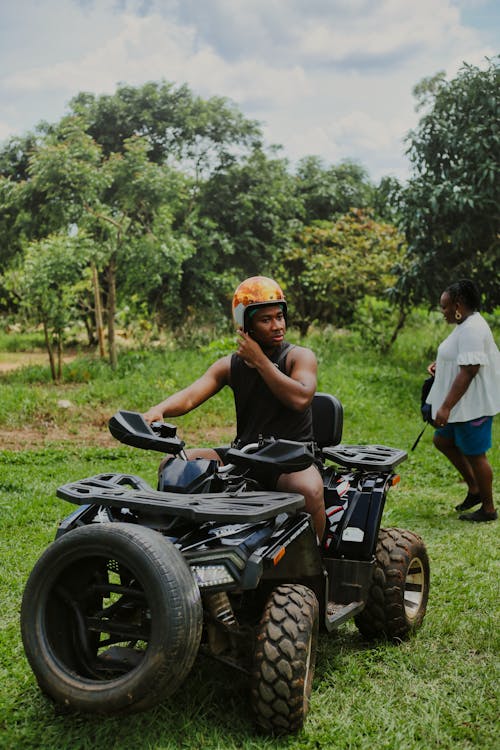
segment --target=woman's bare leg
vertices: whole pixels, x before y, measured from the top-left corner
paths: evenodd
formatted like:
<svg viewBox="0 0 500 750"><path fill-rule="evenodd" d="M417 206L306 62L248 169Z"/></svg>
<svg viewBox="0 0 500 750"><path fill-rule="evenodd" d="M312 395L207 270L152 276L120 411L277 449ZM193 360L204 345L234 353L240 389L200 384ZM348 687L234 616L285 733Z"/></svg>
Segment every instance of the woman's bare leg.
<svg viewBox="0 0 500 750"><path fill-rule="evenodd" d="M493 471L485 453L467 457L468 461L471 466L477 482L478 489L482 502L483 510L488 513L493 513L495 509L493 501Z"/></svg>
<svg viewBox="0 0 500 750"><path fill-rule="evenodd" d="M434 435L433 442L437 449L444 454L461 475L466 483L470 494L476 494L480 492L479 484L475 474L474 468L469 460L456 446L452 440L438 435Z"/></svg>

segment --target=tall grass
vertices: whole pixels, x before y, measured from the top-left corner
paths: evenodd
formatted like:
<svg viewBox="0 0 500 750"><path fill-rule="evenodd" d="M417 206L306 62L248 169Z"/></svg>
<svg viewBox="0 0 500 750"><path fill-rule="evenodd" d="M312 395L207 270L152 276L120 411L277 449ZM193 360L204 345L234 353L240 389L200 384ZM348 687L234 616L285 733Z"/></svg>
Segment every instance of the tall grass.
<svg viewBox="0 0 500 750"><path fill-rule="evenodd" d="M79 444L78 431L87 423L112 414L117 408L144 409L200 374L215 354L224 352L229 342L223 340L206 351L125 352L116 373L90 358L80 358L65 368L66 384L54 387L38 367L16 372L0 378L0 429L39 428L42 437L45 423L74 426L73 442L35 443L27 450L0 452L0 521L2 545L0 573L0 749L81 750L93 748L162 750L169 748L245 749L270 748L365 750L495 749L498 745L498 679L499 675L498 592L499 571L498 524L470 525L457 520L453 507L466 493L453 468L433 449L429 427L417 449L401 467L402 484L389 494L383 525L409 528L424 536L431 560L431 594L424 626L413 639L398 646L386 643L367 644L350 623L333 635L321 637L309 718L303 731L295 737L275 739L259 735L251 724L244 676L200 658L180 691L155 709L137 716L101 718L59 713L40 692L23 655L19 632L19 606L25 581L39 554L52 541L58 521L73 508L55 497L55 487L67 481L105 471L123 471L139 474L154 484L158 456L117 444L108 449ZM317 352L320 364L318 389L338 394L345 407L344 443L375 442L409 449L422 425L417 405L427 362L432 360L436 345L447 331L438 320L418 318L385 358L367 348L361 338L332 331L314 332L306 342ZM233 427L232 397L227 389L195 412L178 420L180 435L191 445L231 438ZM500 474L499 425L495 423L491 458L497 485ZM60 398L72 401L68 410L57 406Z"/></svg>

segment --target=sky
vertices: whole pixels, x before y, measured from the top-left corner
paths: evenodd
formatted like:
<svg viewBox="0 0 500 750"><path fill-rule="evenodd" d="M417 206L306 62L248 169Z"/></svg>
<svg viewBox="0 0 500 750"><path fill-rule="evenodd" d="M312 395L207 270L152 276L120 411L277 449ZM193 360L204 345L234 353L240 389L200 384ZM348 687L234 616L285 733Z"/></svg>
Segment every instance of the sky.
<svg viewBox="0 0 500 750"><path fill-rule="evenodd" d="M495 0L0 0L0 142L31 129L42 120L55 122L66 113L69 100L79 92L113 93L118 83L136 85L163 79L180 85L186 83L195 94L205 98L221 95L234 101L245 116L260 122L267 145L279 144L293 167L303 156L318 155L327 167L348 158L361 164L375 182L387 174L405 180L411 167L405 154L405 136L419 123L412 88L422 79L443 70L452 79L464 62L482 67L499 52L500 2Z"/></svg>

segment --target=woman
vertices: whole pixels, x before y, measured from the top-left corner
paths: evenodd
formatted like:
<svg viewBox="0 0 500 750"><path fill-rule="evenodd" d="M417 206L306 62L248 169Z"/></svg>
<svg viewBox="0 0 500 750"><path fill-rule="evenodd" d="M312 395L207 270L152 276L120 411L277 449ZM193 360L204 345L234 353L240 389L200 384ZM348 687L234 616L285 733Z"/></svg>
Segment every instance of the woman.
<svg viewBox="0 0 500 750"><path fill-rule="evenodd" d="M433 440L436 448L444 454L457 469L467 484L468 492L464 500L454 508L458 511L466 511L477 505L482 506L471 513L462 513L459 518L466 521L483 522L497 520L497 515L493 502L493 472L485 453L491 446L492 422L494 415L500 412L500 354L488 325L480 313L480 294L471 280L460 280L447 288L441 295L440 304L446 322L456 326L452 332L438 347L437 360L428 367L428 371L436 377L427 399L432 409L432 415L436 429Z"/></svg>

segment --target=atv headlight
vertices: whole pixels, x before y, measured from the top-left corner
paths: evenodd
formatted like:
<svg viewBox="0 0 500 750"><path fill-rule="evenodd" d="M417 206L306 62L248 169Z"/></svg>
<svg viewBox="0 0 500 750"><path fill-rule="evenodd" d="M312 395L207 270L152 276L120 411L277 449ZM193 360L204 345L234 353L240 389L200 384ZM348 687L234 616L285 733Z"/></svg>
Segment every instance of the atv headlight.
<svg viewBox="0 0 500 750"><path fill-rule="evenodd" d="M211 564L209 565L192 565L191 568L197 584L200 588L204 588L228 584L236 582L224 564Z"/></svg>

